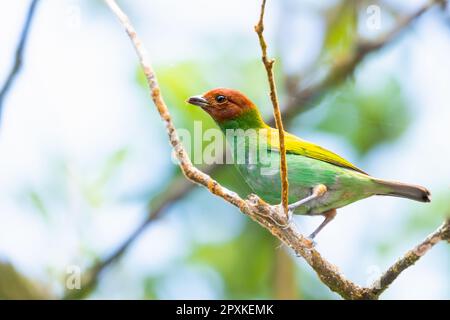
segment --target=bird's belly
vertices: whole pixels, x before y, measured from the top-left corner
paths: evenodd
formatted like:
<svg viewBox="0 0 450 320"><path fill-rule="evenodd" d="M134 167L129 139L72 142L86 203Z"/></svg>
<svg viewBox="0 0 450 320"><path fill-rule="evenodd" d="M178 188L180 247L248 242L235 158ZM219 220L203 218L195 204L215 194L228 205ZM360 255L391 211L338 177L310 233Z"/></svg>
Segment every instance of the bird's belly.
<svg viewBox="0 0 450 320"><path fill-rule="evenodd" d="M287 157L289 188L289 203L293 203L310 195L315 185L324 184L327 188L326 194L300 207L293 213L298 214L320 214L330 209L343 207L343 206L371 195L370 189L371 183L369 178L356 172L339 167L333 165L322 161L301 156L288 154ZM246 181L256 194L266 201L272 204L278 204L281 200L281 186L279 168L279 153L270 153L270 162L265 164L238 164L237 166Z"/></svg>

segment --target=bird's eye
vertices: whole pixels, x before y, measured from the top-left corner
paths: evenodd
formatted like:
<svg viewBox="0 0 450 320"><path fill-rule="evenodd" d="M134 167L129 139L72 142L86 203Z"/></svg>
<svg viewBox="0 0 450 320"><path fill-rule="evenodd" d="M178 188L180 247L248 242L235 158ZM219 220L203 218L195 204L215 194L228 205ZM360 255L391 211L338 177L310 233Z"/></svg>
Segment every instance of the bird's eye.
<svg viewBox="0 0 450 320"><path fill-rule="evenodd" d="M216 102L221 103L225 102L226 101L226 97L222 95L219 95L215 97Z"/></svg>

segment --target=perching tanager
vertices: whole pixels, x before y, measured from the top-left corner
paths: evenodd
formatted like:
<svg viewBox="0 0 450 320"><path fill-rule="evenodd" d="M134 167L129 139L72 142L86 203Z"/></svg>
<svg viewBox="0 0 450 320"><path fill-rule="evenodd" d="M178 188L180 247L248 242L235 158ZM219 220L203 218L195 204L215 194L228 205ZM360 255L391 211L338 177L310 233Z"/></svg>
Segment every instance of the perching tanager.
<svg viewBox="0 0 450 320"><path fill-rule="evenodd" d="M325 221L309 236L313 238L336 214L336 209L365 198L375 195L386 195L406 198L423 202L430 202L430 192L425 188L420 186L378 179L371 176L340 156L322 147L285 132L286 159L288 171L290 211L296 214L315 215L324 215ZM254 192L267 202L274 204L280 202L281 188L279 169L280 160L278 130L270 127L264 122L256 105L242 93L236 90L221 88L217 88L209 91L202 95L190 97L186 102L200 107L210 115L224 133L237 129L248 130L255 130L259 135L249 135L240 143L236 143L236 138L232 135L226 134L227 138L231 144L234 154L241 148L261 150L259 148L267 148L267 159L277 170L267 170L268 163L248 158L250 153L246 151L244 161L238 162L234 161L238 170ZM266 140L258 138L260 134Z"/></svg>

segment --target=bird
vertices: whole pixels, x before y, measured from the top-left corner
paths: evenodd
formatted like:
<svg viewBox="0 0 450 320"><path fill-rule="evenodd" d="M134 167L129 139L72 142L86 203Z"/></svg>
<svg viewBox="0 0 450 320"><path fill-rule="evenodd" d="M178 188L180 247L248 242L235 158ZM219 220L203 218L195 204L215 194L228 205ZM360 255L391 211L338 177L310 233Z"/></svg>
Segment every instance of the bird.
<svg viewBox="0 0 450 320"><path fill-rule="evenodd" d="M323 222L310 234L309 238L314 239L321 230L331 221L335 218L338 209L356 201L377 195L400 197L422 202L431 202L431 193L422 186L375 178L337 154L311 142L302 139L284 131L287 171L289 186L288 203L289 213L314 216L319 215L324 217ZM199 107L209 114L225 135L233 156L234 163L244 180L255 193L265 201L271 204L279 204L281 200L280 155L279 132L265 123L257 106L244 94L237 90L226 88L215 88L201 95L192 96L185 101L190 104Z"/></svg>

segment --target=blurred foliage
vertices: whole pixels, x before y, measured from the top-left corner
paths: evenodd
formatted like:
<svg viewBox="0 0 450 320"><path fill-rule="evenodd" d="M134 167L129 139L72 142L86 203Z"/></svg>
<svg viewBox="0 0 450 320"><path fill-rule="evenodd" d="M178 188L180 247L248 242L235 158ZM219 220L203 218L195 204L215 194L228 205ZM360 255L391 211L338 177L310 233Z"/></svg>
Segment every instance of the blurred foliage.
<svg viewBox="0 0 450 320"><path fill-rule="evenodd" d="M400 84L395 79L389 79L380 86L373 86L369 89L365 89L359 88L350 82L341 88L337 89L338 93L336 98L325 100L326 110L326 114L318 124L317 129L344 137L356 150L360 156L367 154L370 150L383 143L392 142L399 137L405 132L412 117L410 111L407 106L401 92Z"/></svg>
<svg viewBox="0 0 450 320"><path fill-rule="evenodd" d="M40 194L36 191L35 190L31 190L29 193L29 198L33 207L35 208L37 212L41 214L43 218L47 219L49 217L49 213L46 207L45 206L45 202L42 198Z"/></svg>
<svg viewBox="0 0 450 320"><path fill-rule="evenodd" d="M357 36L357 1L353 0L346 0L344 1L338 2L336 6L330 8L326 14L328 27L327 25L324 43L324 49L323 51L325 60L332 61L340 59L352 49Z"/></svg>
<svg viewBox="0 0 450 320"><path fill-rule="evenodd" d="M335 299L339 297L338 295L332 292L326 287L324 286L318 278L316 273L308 266L302 261L297 261L298 264L302 265L296 269L296 283L300 290L301 294L300 298L306 300L315 300L319 299L328 300Z"/></svg>
<svg viewBox="0 0 450 320"><path fill-rule="evenodd" d="M293 259L290 254L290 250L285 247L280 247L280 249L275 251L276 255L274 261L275 266L273 270L273 298L283 300L293 300L301 298L298 284L294 281L297 277L297 267Z"/></svg>
<svg viewBox="0 0 450 320"><path fill-rule="evenodd" d="M276 250L278 240L258 225L250 221L248 221L241 235L229 242L216 245L199 245L195 248L191 258L192 262L200 262L208 264L217 270L223 278L226 288L226 299L273 298L273 283L272 274L274 267Z"/></svg>
<svg viewBox="0 0 450 320"><path fill-rule="evenodd" d="M450 190L446 190L432 195L432 202L426 207L422 207L413 211L412 217L409 220L404 229L404 233L410 235L415 234L424 230L432 230L442 223L446 218L450 218Z"/></svg>
<svg viewBox="0 0 450 320"><path fill-rule="evenodd" d="M104 199L104 193L106 188L108 184L119 171L119 170L125 162L129 151L127 148L121 148L112 153L106 160L102 167L102 170L95 176L93 180L87 181L81 181L81 187L83 194L85 198L91 206L95 207L99 207L103 203Z"/></svg>
<svg viewBox="0 0 450 320"><path fill-rule="evenodd" d="M144 281L144 299L150 299L155 300L159 298L156 292L159 285L159 281L158 281L160 277L159 273L158 275L147 277Z"/></svg>
<svg viewBox="0 0 450 320"><path fill-rule="evenodd" d="M408 214L410 215L399 231L390 237L386 237L381 240L377 239L376 249L380 256L386 256L391 254L397 247L392 244L404 244L406 239L412 239L412 241L418 237L424 238L426 236L433 230L434 230L445 221L445 219L450 218L450 190L446 190L432 195L432 202L424 206L419 207Z"/></svg>
<svg viewBox="0 0 450 320"><path fill-rule="evenodd" d="M50 294L50 290L48 288L44 288L41 284L31 280L24 276L14 268L11 264L0 261L0 300L3 299L53 299L54 297Z"/></svg>

